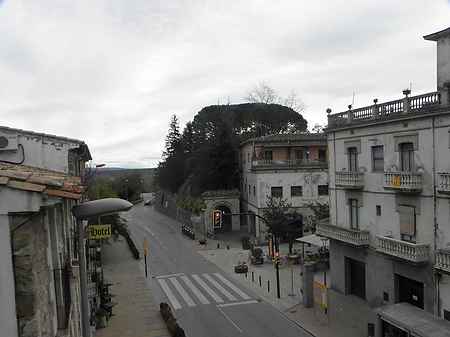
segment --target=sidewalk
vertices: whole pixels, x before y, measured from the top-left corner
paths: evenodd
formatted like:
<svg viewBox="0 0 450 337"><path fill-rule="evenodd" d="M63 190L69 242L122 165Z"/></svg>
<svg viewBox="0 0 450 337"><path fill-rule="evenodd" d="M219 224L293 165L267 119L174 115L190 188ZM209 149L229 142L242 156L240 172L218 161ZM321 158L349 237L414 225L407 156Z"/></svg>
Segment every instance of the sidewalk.
<svg viewBox="0 0 450 337"><path fill-rule="evenodd" d="M170 335L163 320L160 315L158 305L154 303L151 291L147 286L145 279L138 265L138 261L134 259L124 239L120 237L118 241L110 240L111 244L105 244L102 251L104 270L104 276L107 281L112 283L111 289L111 293L115 295L113 301L118 303L113 309L113 315L106 328L97 330L95 336L98 337L169 337Z"/></svg>
<svg viewBox="0 0 450 337"><path fill-rule="evenodd" d="M301 291L302 283L302 279L301 275L302 269L301 265L287 266L287 265L280 267L280 300L276 296L276 278L275 269L272 263L267 262L263 265L251 265L248 261L250 251L241 249L241 243L235 239L240 235L232 235L228 241L222 234L219 240L208 239L208 245L205 247L197 246L198 252L208 260L216 265L238 282L244 286L252 290L264 300L270 303L289 318L297 323L314 335L318 337L330 337L334 335L327 323L327 316L320 311L313 308L304 308L302 304L302 295ZM247 275L234 273L234 265L241 261L245 261L249 267L249 271ZM288 250L287 245L280 245L280 250L284 255ZM323 274L321 272L314 277L319 281L323 282ZM270 285L269 292L267 285L269 280ZM261 287L259 283L259 277L261 277ZM228 244L231 249L225 249ZM267 253L266 248L260 247ZM221 245L217 250L217 243Z"/></svg>

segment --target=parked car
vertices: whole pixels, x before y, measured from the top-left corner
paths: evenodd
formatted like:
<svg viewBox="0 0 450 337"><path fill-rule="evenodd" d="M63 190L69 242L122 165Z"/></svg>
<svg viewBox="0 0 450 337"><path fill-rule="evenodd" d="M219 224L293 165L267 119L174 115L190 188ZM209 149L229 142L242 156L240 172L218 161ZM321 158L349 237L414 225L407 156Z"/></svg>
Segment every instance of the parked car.
<svg viewBox="0 0 450 337"><path fill-rule="evenodd" d="M246 263L244 262L239 262L234 268L235 273L247 273L248 271L248 267Z"/></svg>
<svg viewBox="0 0 450 337"><path fill-rule="evenodd" d="M146 200L144 203L144 205L148 206L146 205L150 206L152 204L152 200Z"/></svg>
<svg viewBox="0 0 450 337"><path fill-rule="evenodd" d="M262 249L260 248L252 248L250 258L251 264L257 265L258 264L264 264L264 254Z"/></svg>

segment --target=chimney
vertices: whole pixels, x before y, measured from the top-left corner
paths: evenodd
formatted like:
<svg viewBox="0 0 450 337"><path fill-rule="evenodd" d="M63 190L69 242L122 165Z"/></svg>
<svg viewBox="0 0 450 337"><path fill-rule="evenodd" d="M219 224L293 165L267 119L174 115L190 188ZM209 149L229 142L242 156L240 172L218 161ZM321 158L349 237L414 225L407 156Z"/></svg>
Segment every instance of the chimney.
<svg viewBox="0 0 450 337"><path fill-rule="evenodd" d="M442 104L446 105L450 105L450 91L449 93L450 85L450 27L441 31L431 34L422 37L426 40L433 41L437 42L437 89L441 94L441 100Z"/></svg>

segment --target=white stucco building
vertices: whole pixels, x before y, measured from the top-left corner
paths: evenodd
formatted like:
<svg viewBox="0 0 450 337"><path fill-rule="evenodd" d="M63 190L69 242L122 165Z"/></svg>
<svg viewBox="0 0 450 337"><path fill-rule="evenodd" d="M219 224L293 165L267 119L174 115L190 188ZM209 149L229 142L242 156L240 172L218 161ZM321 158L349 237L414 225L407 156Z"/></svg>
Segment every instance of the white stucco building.
<svg viewBox="0 0 450 337"><path fill-rule="evenodd" d="M330 323L337 336L400 336L450 336L450 309L450 73L450 28L424 37L437 43L437 91L417 96L410 96L409 90L405 90L403 99L384 103L375 100L373 105L334 114L329 109L327 133L329 154L330 194L330 225L318 225L317 233L330 238L330 258L331 286L329 292L329 311Z"/></svg>
<svg viewBox="0 0 450 337"><path fill-rule="evenodd" d="M9 337L60 336L80 336L79 276L75 221L71 214L71 209L82 196L83 189L81 178L86 161L91 159L89 151L85 143L81 141L39 133L4 127L0 127L0 328L0 335Z"/></svg>
<svg viewBox="0 0 450 337"><path fill-rule="evenodd" d="M322 134L306 134L289 134L271 135L250 139L242 143L240 149L241 189L241 207L243 211L256 214L262 216L267 203L267 196L276 196L287 200L298 213L302 214L305 220L311 213L308 204L317 202L328 203L328 170L326 136ZM250 233L263 240L267 230L263 221L254 217L247 217L248 228Z"/></svg>

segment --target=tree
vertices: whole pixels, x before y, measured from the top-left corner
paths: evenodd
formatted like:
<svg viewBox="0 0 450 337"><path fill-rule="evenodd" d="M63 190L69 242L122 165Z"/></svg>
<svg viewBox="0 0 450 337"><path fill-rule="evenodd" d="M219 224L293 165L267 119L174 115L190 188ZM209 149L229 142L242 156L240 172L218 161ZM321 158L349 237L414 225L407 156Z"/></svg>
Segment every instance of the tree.
<svg viewBox="0 0 450 337"><path fill-rule="evenodd" d="M285 199L267 196L266 208L263 213L269 228L269 232L275 236L275 238L287 240L289 245L289 253L292 254L292 250L295 239L303 235L303 220L301 215L294 212L290 212L292 205Z"/></svg>
<svg viewBox="0 0 450 337"><path fill-rule="evenodd" d="M320 124L315 124L313 128L311 129L311 133L323 133L325 128L325 126Z"/></svg>
<svg viewBox="0 0 450 337"><path fill-rule="evenodd" d="M309 228L311 231L315 231L316 225L317 223L330 217L329 212L329 204L326 202L322 202L315 201L317 202L312 202L308 204L308 206L314 214L307 218L305 222L305 226Z"/></svg>
<svg viewBox="0 0 450 337"><path fill-rule="evenodd" d="M163 153L163 157L166 158L173 156L180 148L181 144L182 144L181 139L181 135L179 129L179 121L176 115L174 114L171 118L168 135L166 137L165 146L165 150Z"/></svg>

